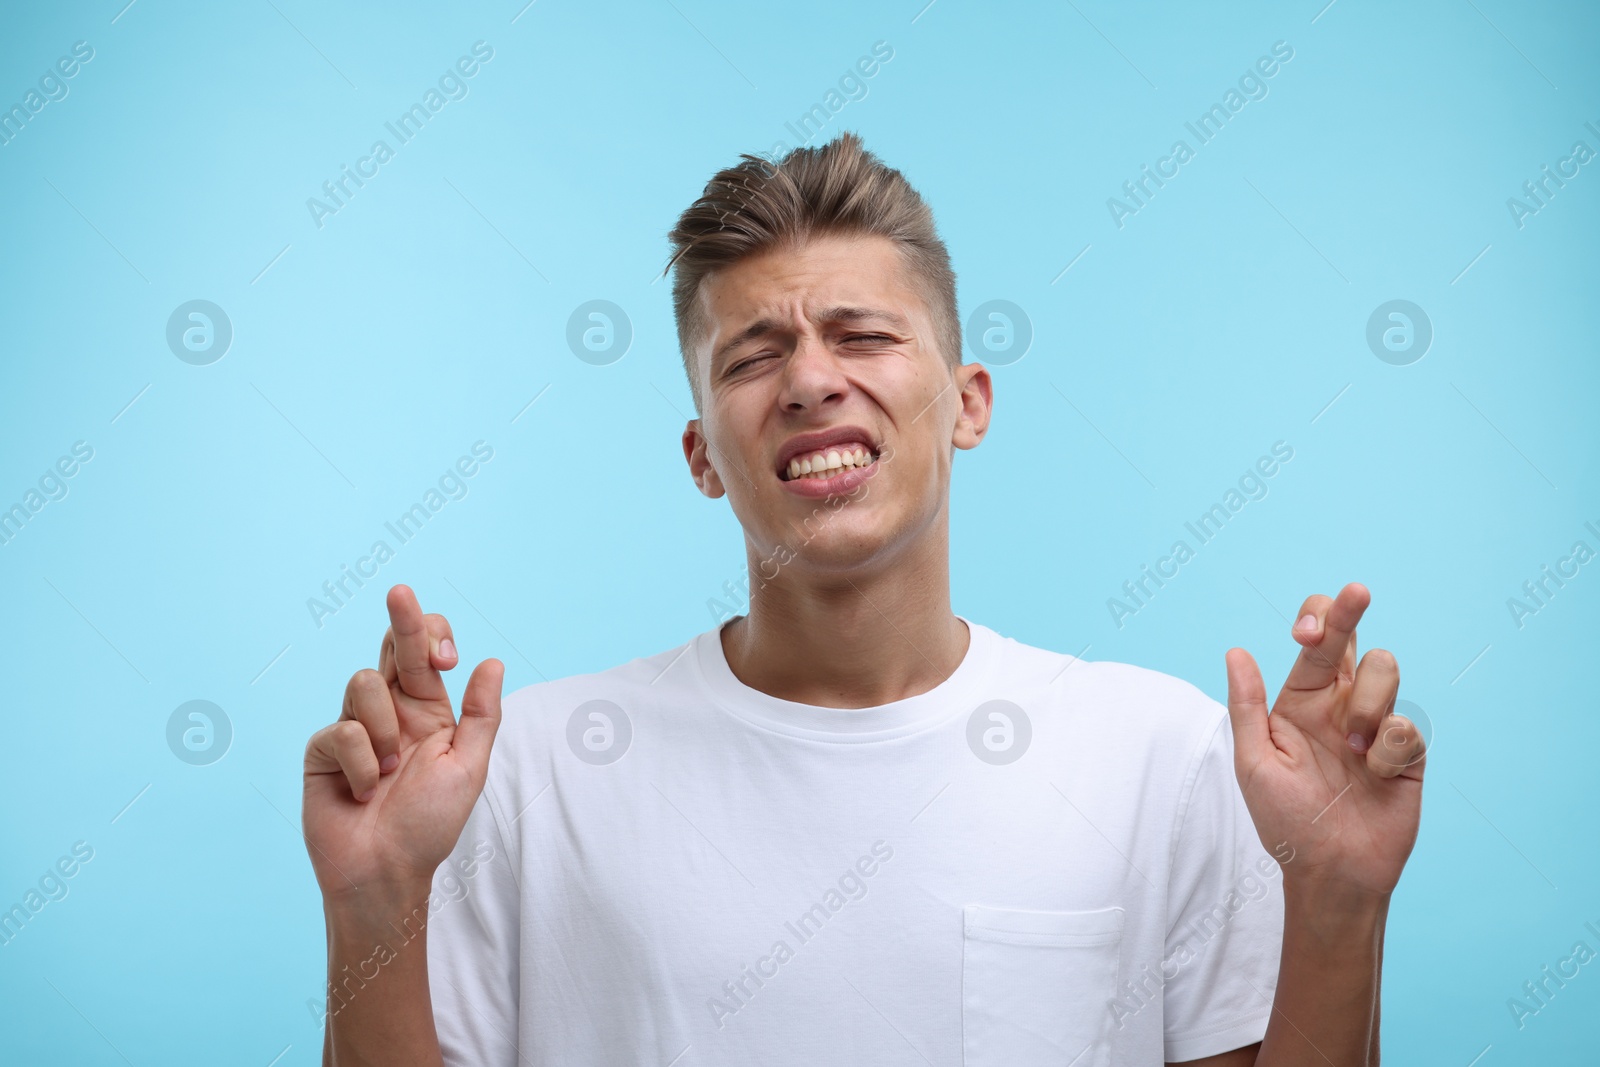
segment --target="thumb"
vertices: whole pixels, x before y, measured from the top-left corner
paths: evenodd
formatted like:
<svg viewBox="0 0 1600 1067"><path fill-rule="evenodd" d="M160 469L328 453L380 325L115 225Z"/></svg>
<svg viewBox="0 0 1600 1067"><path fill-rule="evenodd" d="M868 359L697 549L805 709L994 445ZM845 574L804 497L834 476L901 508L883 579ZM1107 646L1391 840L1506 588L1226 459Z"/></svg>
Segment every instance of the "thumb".
<svg viewBox="0 0 1600 1067"><path fill-rule="evenodd" d="M502 718L501 695L505 666L497 659L491 658L483 661L474 669L463 696L460 719L453 736L452 749L481 781L486 774L491 748Z"/></svg>
<svg viewBox="0 0 1600 1067"><path fill-rule="evenodd" d="M1274 746L1271 740L1264 682L1252 655L1242 648L1232 648L1225 654L1228 682L1228 709L1234 740L1236 771L1242 774L1252 769L1271 752Z"/></svg>

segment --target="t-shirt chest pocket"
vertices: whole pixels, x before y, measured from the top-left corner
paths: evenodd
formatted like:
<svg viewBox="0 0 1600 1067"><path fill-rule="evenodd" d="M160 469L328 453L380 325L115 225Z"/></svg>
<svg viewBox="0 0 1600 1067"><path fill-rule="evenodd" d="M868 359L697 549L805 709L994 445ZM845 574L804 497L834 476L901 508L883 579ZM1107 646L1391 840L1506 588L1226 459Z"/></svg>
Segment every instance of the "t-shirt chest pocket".
<svg viewBox="0 0 1600 1067"><path fill-rule="evenodd" d="M1124 912L1118 907L1086 911L1025 911L969 905L964 908L962 1011L964 1064L968 1067L1029 1067L1046 1064L1061 1067L1107 1067L1111 1063L1110 1006L1115 997Z"/></svg>

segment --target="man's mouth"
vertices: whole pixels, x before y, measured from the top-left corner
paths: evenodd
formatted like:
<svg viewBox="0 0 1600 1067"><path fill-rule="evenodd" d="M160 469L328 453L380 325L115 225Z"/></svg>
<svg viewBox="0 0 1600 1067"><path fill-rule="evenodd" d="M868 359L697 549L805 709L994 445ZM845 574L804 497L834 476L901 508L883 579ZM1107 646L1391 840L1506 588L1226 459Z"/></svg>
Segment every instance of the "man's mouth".
<svg viewBox="0 0 1600 1067"><path fill-rule="evenodd" d="M879 457L866 442L845 442L810 454L793 458L780 476L784 481L813 480L819 481L838 476L841 472L856 470L872 466Z"/></svg>

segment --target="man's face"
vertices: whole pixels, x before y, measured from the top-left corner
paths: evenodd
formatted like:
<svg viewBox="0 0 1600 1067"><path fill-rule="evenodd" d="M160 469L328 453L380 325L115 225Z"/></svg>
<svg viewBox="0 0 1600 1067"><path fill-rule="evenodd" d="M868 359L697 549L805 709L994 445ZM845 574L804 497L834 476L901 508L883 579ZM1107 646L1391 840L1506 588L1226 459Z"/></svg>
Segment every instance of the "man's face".
<svg viewBox="0 0 1600 1067"><path fill-rule="evenodd" d="M893 243L885 237L816 237L798 248L753 256L705 279L699 297L708 328L695 354L703 414L688 424L682 442L696 484L710 498L726 494L768 581L784 566L840 572L893 557L931 529L943 534L953 447L974 448L987 427L991 403L991 380L981 365L952 366L937 348L932 320Z"/></svg>

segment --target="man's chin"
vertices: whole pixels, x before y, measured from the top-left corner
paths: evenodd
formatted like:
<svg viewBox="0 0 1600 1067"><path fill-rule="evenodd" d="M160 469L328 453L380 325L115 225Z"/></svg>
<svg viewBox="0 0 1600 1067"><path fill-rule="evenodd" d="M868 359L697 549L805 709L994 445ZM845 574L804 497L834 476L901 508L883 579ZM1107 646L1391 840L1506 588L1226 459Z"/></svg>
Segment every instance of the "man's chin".
<svg viewBox="0 0 1600 1067"><path fill-rule="evenodd" d="M889 530L878 529L876 523L848 522L843 514L830 514L825 512L814 517L807 516L805 522L796 522L757 561L756 570L751 574L770 581L783 572L802 573L820 578L847 576L856 573L868 573L887 558L896 539Z"/></svg>

